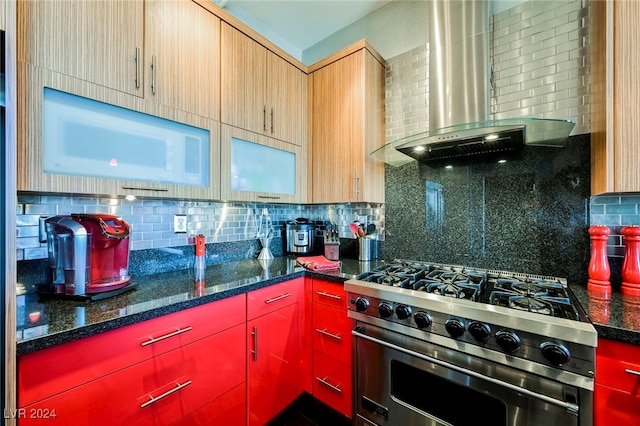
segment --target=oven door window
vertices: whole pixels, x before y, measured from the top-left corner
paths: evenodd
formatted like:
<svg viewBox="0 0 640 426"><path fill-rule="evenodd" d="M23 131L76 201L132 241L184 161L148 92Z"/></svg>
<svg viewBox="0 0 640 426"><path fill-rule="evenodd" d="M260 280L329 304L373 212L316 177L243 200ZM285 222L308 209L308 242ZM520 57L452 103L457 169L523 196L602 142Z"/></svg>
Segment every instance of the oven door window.
<svg viewBox="0 0 640 426"><path fill-rule="evenodd" d="M396 360L391 360L390 371L391 395L401 402L430 415L453 425L468 424L470 418L480 416L483 424L495 426L507 425L507 407L505 403L487 394L459 384Z"/></svg>

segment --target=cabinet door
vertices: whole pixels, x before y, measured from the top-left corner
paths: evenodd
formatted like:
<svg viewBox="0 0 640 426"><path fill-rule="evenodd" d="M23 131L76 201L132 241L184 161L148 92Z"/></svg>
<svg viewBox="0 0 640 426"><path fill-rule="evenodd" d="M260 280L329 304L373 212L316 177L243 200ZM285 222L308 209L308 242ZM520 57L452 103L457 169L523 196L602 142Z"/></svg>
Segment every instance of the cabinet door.
<svg viewBox="0 0 640 426"><path fill-rule="evenodd" d="M352 417L352 371L349 365L343 364L324 354L314 351L313 354L313 396L323 402L350 418Z"/></svg>
<svg viewBox="0 0 640 426"><path fill-rule="evenodd" d="M221 175L220 179L222 200L288 203L298 203L306 201L306 148L271 138L241 129L221 124Z"/></svg>
<svg viewBox="0 0 640 426"><path fill-rule="evenodd" d="M244 324L246 320L246 297L245 294L167 315L36 352L19 357L18 362L18 405L24 406L81 385L132 365L181 347L208 336L240 324ZM244 345L244 335L240 344ZM42 365L47 365L47 369L42 369Z"/></svg>
<svg viewBox="0 0 640 426"><path fill-rule="evenodd" d="M298 378L299 372L297 304L292 304L250 321L247 328L248 366L248 425L264 425L295 400L299 393L299 387Z"/></svg>
<svg viewBox="0 0 640 426"><path fill-rule="evenodd" d="M266 59L267 51L264 47L223 21L221 31L221 122L257 133L266 133L268 126L268 114L266 102Z"/></svg>
<svg viewBox="0 0 640 426"><path fill-rule="evenodd" d="M596 384L594 391L594 426L627 425L640 425L640 396L607 386Z"/></svg>
<svg viewBox="0 0 640 426"><path fill-rule="evenodd" d="M146 95L163 104L219 121L220 37L220 19L191 0L179 0L159 1L155 0L145 2L145 51Z"/></svg>
<svg viewBox="0 0 640 426"><path fill-rule="evenodd" d="M327 59L330 63L312 72L310 79L311 89L312 120L311 141L313 163L312 170L313 181L312 185L313 203L354 202L384 202L384 164L371 158L369 154L384 144L384 65L366 48L358 48L359 44L354 47L347 48L337 59Z"/></svg>
<svg viewBox="0 0 640 426"><path fill-rule="evenodd" d="M25 407L26 418L20 420L20 424L101 425L123 425L142 424L167 425L178 420L245 382L246 349L244 341L245 325L240 325L88 383L32 405ZM44 413L48 410L55 410L56 418L44 418L30 417L27 413Z"/></svg>
<svg viewBox="0 0 640 426"><path fill-rule="evenodd" d="M67 75L126 93L142 96L142 58L144 23L144 0L48 0L46 1L17 1L18 13L18 61L49 69Z"/></svg>
<svg viewBox="0 0 640 426"><path fill-rule="evenodd" d="M596 382L608 386L633 394L640 397L640 346L604 339L599 339L596 351Z"/></svg>
<svg viewBox="0 0 640 426"><path fill-rule="evenodd" d="M322 304L314 303L312 314L312 343L314 351L320 352L337 360L344 364L351 365L352 360L351 347L352 349L351 340L352 321L347 315L346 311L330 307Z"/></svg>
<svg viewBox="0 0 640 426"><path fill-rule="evenodd" d="M18 189L27 191L106 195L125 195L203 199L220 199L219 173L220 167L219 123L204 117L151 102L42 68L18 62L18 113L22 117L18 129L18 166L21 172L18 178ZM90 168L88 175L63 168L59 171L45 173L45 136L70 141L66 136L65 131L74 132L77 149L55 153L78 158L77 165L84 165L84 159L99 162L104 169L118 169L111 166L114 156L119 160L123 157L127 158L127 164L117 161L127 171L127 176L119 176L117 171L106 178L91 174L99 168ZM78 96L92 104L101 105L86 113L99 117L106 116L108 120L74 120L73 114L67 114L68 122L74 125L66 127L56 121L61 134L43 131L45 109L44 94L45 88ZM187 167L186 160L193 160L193 150L186 149L192 143L185 132L182 140L185 151L172 153L157 126L139 123L130 117L142 113L151 120L156 120L171 124L179 123L208 131L208 162L208 166L200 166L200 159L195 158L196 170ZM137 149L146 149L154 155L145 156L134 155L121 140L120 134L135 141ZM93 114L104 107L119 110L119 115L105 115ZM92 132L95 138L82 144L83 129L88 129L84 134ZM166 173L173 174L175 178L170 183L156 178ZM201 181L198 185L189 182L191 174L200 176ZM132 179L133 172L139 165L141 180ZM121 146L114 155L110 155L115 146ZM155 169L159 174L144 172ZM168 162L176 167L167 167Z"/></svg>
<svg viewBox="0 0 640 426"><path fill-rule="evenodd" d="M268 63L267 68L267 91L268 119L269 125L266 133L271 137L301 146L306 145L307 117L307 79L306 74L288 62L270 51L267 56Z"/></svg>

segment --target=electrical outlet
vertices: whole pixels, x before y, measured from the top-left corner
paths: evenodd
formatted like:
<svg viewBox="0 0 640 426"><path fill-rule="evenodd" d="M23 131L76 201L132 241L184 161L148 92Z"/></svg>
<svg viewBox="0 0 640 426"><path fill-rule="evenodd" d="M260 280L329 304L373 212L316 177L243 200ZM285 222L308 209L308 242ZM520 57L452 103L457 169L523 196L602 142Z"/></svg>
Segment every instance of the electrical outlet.
<svg viewBox="0 0 640 426"><path fill-rule="evenodd" d="M183 214L175 214L174 217L174 233L186 233L187 231L187 216Z"/></svg>

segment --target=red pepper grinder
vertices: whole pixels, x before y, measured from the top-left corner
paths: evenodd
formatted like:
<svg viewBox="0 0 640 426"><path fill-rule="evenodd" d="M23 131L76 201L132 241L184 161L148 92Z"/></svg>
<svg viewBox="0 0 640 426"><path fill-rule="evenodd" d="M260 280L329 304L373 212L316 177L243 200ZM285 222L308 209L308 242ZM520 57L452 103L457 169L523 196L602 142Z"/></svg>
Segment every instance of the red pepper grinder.
<svg viewBox="0 0 640 426"><path fill-rule="evenodd" d="M621 229L621 233L626 247L621 276L622 280L621 293L633 296L640 296L640 226L628 226Z"/></svg>
<svg viewBox="0 0 640 426"><path fill-rule="evenodd" d="M609 235L611 231L607 226L591 226L588 231L591 239L591 256L588 271L589 277L587 289L589 290L607 293L611 293L610 276L610 268L607 255L607 250L606 246Z"/></svg>

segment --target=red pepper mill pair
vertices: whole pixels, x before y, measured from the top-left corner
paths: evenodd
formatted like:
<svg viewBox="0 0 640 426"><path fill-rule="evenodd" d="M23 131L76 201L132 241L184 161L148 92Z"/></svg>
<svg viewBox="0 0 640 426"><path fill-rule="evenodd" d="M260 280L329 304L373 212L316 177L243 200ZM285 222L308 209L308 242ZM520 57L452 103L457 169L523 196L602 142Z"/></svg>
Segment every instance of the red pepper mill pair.
<svg viewBox="0 0 640 426"><path fill-rule="evenodd" d="M589 265L589 272L588 289L606 293L610 293L611 289L610 284L610 269L608 261L606 245L610 231L608 227L604 226L593 226L589 228L589 233L591 237L592 245L591 257ZM621 293L635 296L640 296L640 226L628 226L621 229L626 249L621 274L622 280Z"/></svg>

